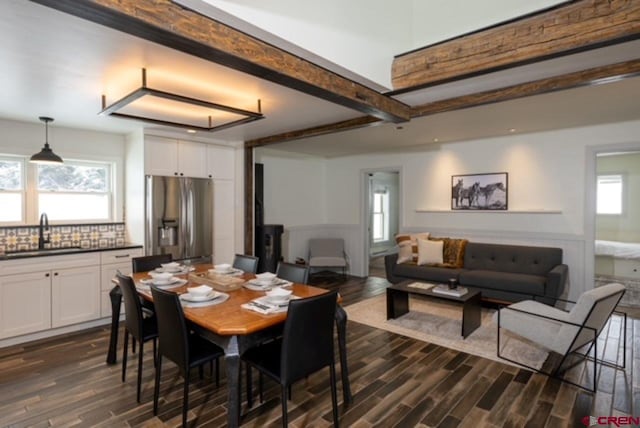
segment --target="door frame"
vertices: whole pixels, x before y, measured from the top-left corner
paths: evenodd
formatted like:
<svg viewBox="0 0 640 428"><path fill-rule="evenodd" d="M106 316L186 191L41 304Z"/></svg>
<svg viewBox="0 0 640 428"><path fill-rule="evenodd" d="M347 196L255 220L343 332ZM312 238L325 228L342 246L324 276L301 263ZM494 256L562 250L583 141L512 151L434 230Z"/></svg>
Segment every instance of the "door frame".
<svg viewBox="0 0 640 428"><path fill-rule="evenodd" d="M585 291L595 287L595 248L596 222L597 164L597 156L604 153L621 152L640 152L640 141L637 142L590 146L587 146L585 176L585 195L584 218L585 225L584 258L584 280L586 284Z"/></svg>
<svg viewBox="0 0 640 428"><path fill-rule="evenodd" d="M369 277L369 258L370 246L369 227L370 229L369 196L370 189L369 182L369 174L380 172L394 172L398 173L398 231L402 230L404 223L404 214L403 209L404 203L403 190L404 186L403 179L403 170L402 166L387 166L389 167L368 168L360 170L360 210L361 214L360 229L360 241L362 245L362 249L361 253L363 270L362 271L364 277Z"/></svg>

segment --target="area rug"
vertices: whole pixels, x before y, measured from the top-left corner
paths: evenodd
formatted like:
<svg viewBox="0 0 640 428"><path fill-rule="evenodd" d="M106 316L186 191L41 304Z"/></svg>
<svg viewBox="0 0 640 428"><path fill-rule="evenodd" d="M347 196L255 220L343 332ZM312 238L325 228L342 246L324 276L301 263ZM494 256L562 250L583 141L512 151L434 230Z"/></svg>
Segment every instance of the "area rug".
<svg viewBox="0 0 640 428"><path fill-rule="evenodd" d="M461 306L451 303L443 302L412 295L409 300L410 312L396 319L386 321L386 295L382 294L346 307L349 320L434 344L501 362L511 364L507 361L497 357L496 348L496 322L494 318L495 310L482 308L482 325L464 340L461 335ZM547 353L529 342L503 330L501 337L501 353L514 360L522 362L528 366L540 368L547 357Z"/></svg>

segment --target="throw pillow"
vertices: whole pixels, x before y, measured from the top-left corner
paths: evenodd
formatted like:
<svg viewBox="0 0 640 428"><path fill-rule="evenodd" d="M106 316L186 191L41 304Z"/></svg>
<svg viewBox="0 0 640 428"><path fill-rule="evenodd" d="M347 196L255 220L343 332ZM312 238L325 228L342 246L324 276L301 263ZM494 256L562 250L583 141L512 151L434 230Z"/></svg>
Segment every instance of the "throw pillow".
<svg viewBox="0 0 640 428"><path fill-rule="evenodd" d="M462 268L464 263L464 256L465 250L468 240L464 239L447 239L445 242L443 253L444 251L444 263L451 265L457 268Z"/></svg>
<svg viewBox="0 0 640 428"><path fill-rule="evenodd" d="M397 234L395 237L397 244L399 248L399 254L397 263L411 262L409 261L417 262L418 258L418 252L417 239L428 239L430 235L427 231L422 233L412 234Z"/></svg>
<svg viewBox="0 0 640 428"><path fill-rule="evenodd" d="M417 265L434 264L443 264L443 251L444 241L434 241L426 239L418 239L418 258Z"/></svg>

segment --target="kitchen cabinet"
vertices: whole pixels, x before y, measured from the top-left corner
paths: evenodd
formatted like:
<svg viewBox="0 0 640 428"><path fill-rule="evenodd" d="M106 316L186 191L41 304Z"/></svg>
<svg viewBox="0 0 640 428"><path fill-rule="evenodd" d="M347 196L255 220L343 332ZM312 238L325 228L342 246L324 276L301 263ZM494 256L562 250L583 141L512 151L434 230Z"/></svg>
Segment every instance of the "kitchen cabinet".
<svg viewBox="0 0 640 428"><path fill-rule="evenodd" d="M0 276L0 339L44 330L51 327L51 286L50 271Z"/></svg>
<svg viewBox="0 0 640 428"><path fill-rule="evenodd" d="M107 251L101 253L101 291L100 304L101 302L100 317L106 317L111 316L111 301L109 293L114 286L113 279L118 271L124 274L128 274L132 272L132 265L131 258L143 256L143 250L140 248L132 248L119 250ZM121 305L121 314L124 313L124 305Z"/></svg>
<svg viewBox="0 0 640 428"><path fill-rule="evenodd" d="M98 265L80 268L64 269L55 269L51 275L51 327L59 327L96 319L100 317L100 271Z"/></svg>
<svg viewBox="0 0 640 428"><path fill-rule="evenodd" d="M144 145L145 161L145 174L150 175L195 177L204 178L208 177L207 168L207 145L202 143L175 140L171 139L148 136L146 136Z"/></svg>
<svg viewBox="0 0 640 428"><path fill-rule="evenodd" d="M215 179L234 180L235 164L235 150L232 148L213 145L207 145L207 163L208 177Z"/></svg>

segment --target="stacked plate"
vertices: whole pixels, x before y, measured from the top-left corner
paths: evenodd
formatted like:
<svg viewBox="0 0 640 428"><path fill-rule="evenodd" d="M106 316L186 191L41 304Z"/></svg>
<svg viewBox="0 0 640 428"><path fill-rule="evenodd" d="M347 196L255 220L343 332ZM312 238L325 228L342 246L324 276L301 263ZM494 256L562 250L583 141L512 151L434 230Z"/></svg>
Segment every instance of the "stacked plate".
<svg viewBox="0 0 640 428"><path fill-rule="evenodd" d="M159 277L154 278L144 279L140 280L140 283L146 286L150 286L153 285L163 289L174 288L181 286L187 283L187 280L179 278L172 276L168 278L157 278Z"/></svg>
<svg viewBox="0 0 640 428"><path fill-rule="evenodd" d="M244 273L242 270L234 268L231 265L227 264L216 264L218 265L214 265L214 268L207 271L211 274L218 275L239 275Z"/></svg>
<svg viewBox="0 0 640 428"><path fill-rule="evenodd" d="M182 294L178 297L185 307L200 307L213 305L221 303L225 301L229 298L228 294L216 291L205 285L189 288L187 293Z"/></svg>
<svg viewBox="0 0 640 428"><path fill-rule="evenodd" d="M190 266L183 265L179 263L175 262L168 263L162 264L161 263L161 267L156 268L153 272L162 273L185 274L195 269Z"/></svg>

